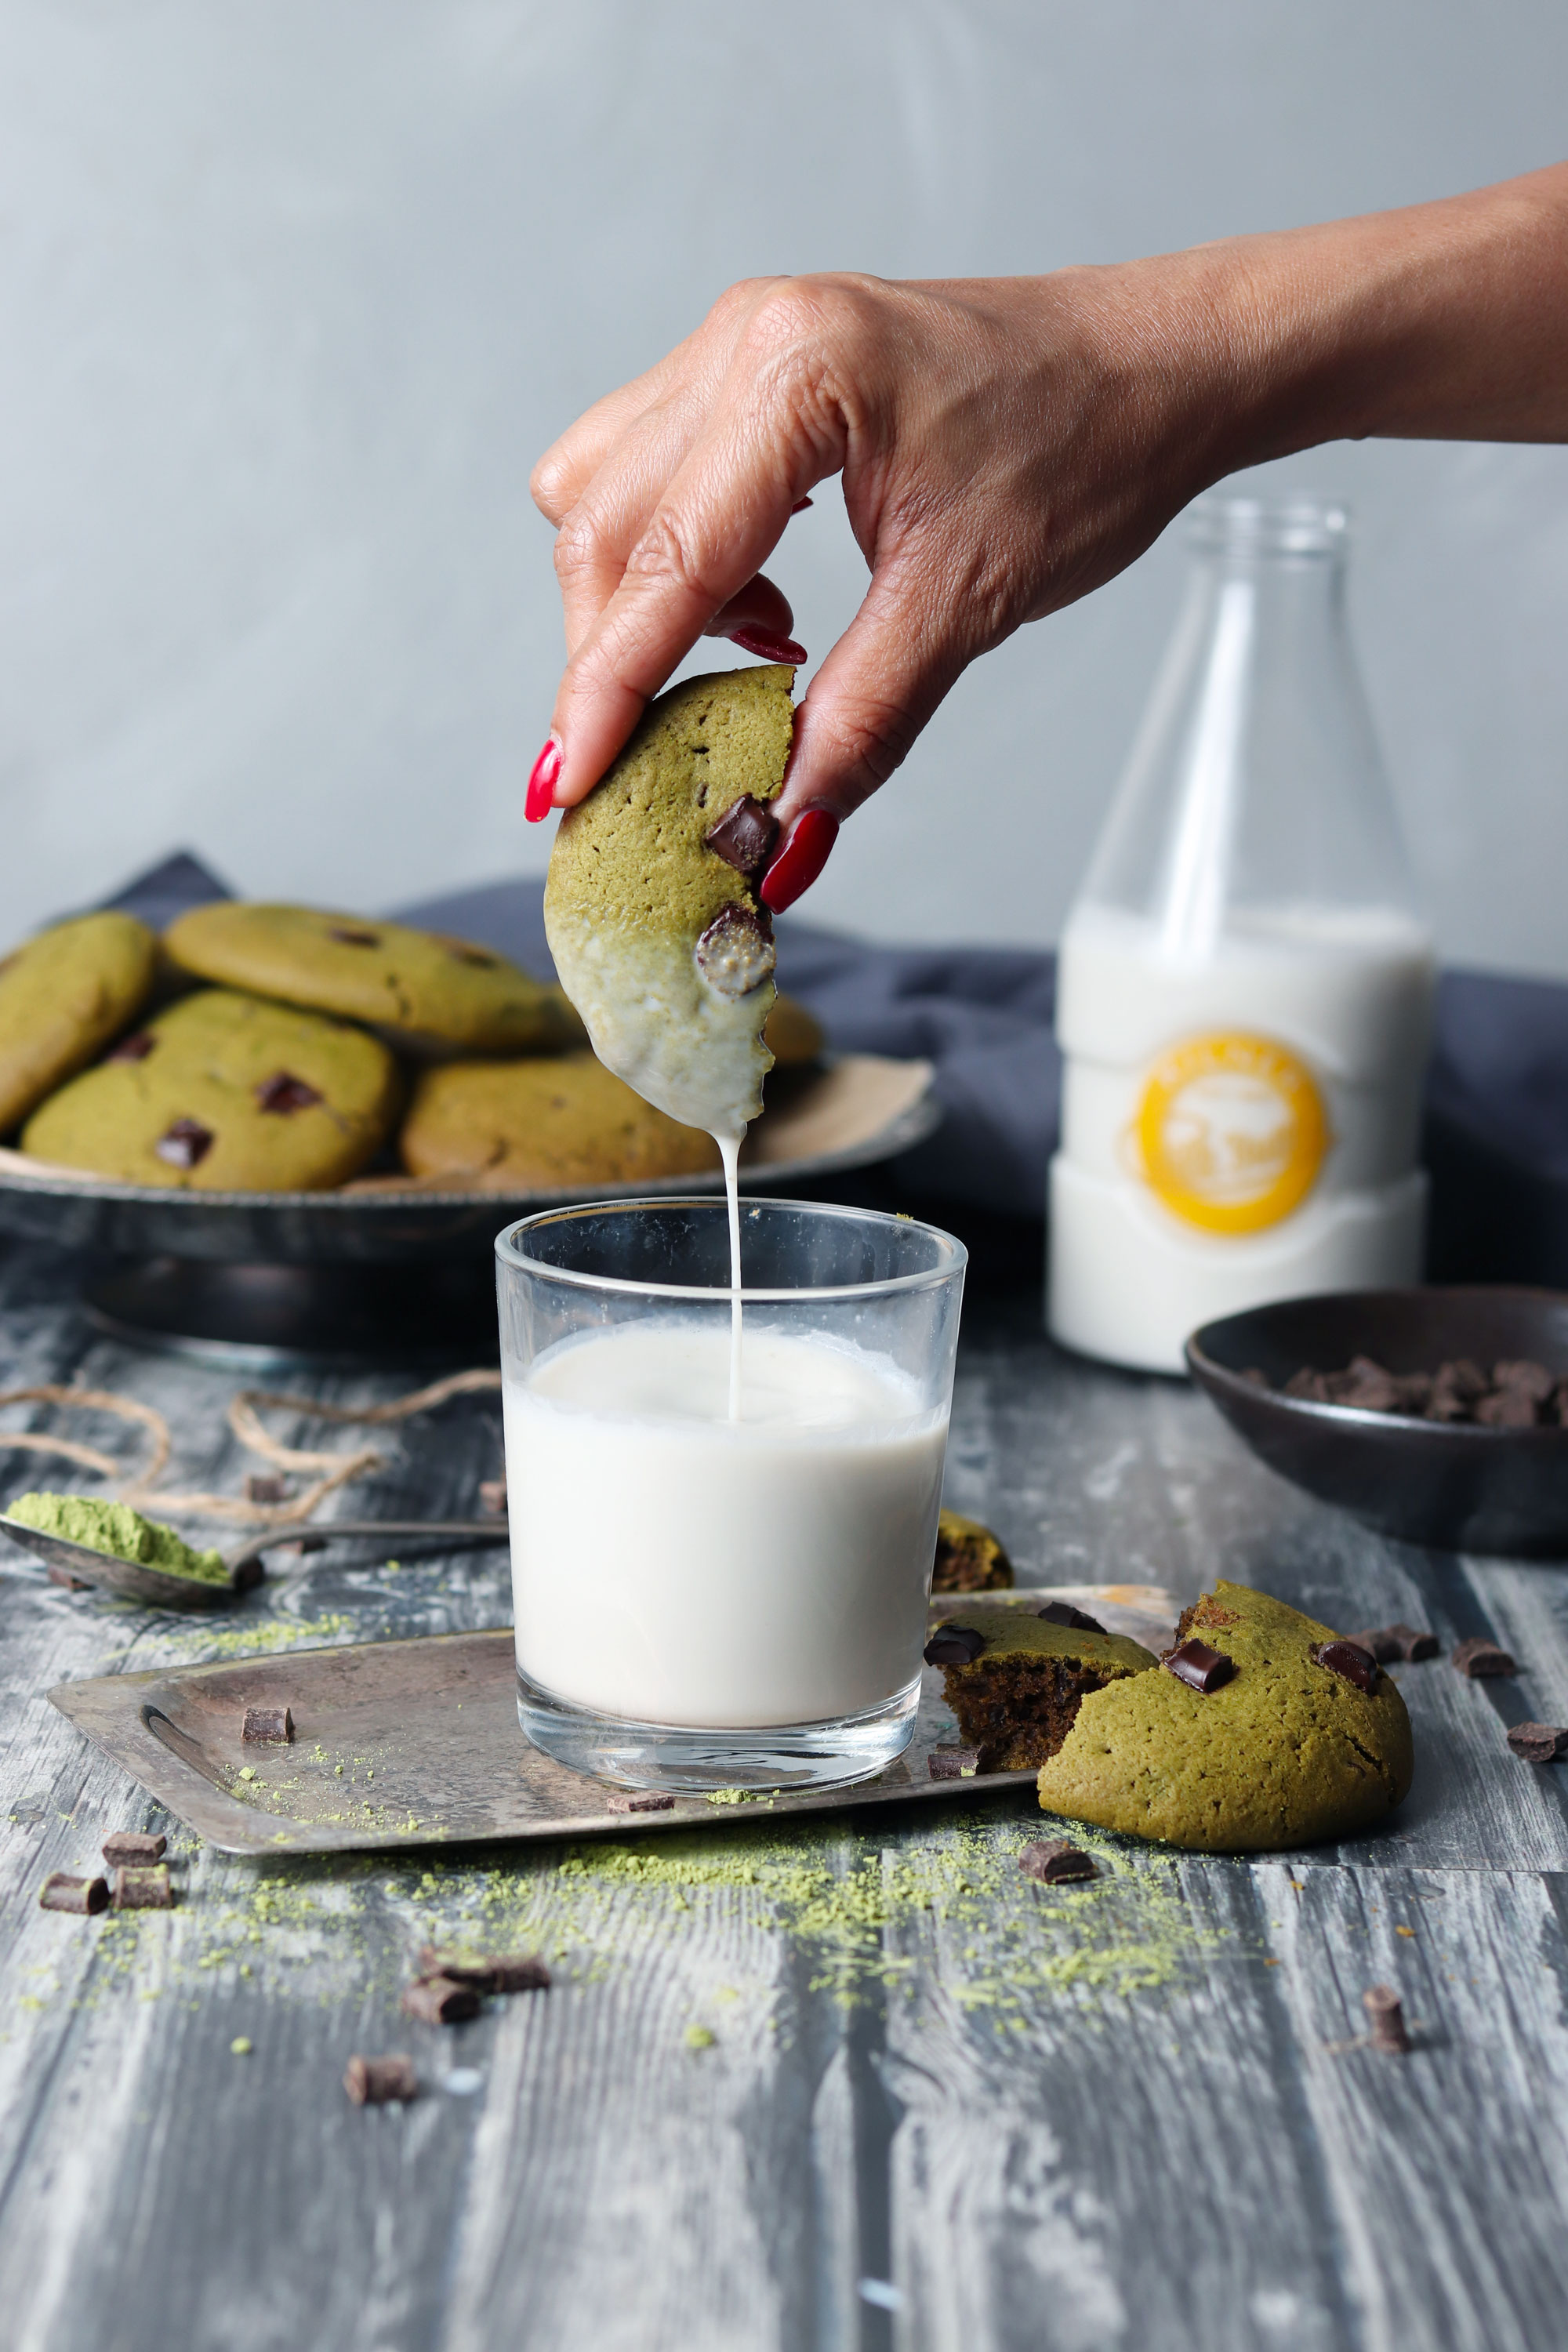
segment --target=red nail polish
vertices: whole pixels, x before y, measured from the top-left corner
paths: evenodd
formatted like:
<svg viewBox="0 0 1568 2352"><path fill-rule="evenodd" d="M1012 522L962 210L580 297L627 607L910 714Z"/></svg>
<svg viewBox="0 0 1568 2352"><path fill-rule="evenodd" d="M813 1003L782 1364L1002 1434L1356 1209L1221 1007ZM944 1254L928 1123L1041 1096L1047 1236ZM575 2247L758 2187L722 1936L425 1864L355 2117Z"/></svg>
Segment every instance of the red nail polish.
<svg viewBox="0 0 1568 2352"><path fill-rule="evenodd" d="M790 510L792 516L811 508L814 502L810 496L806 496L795 502Z"/></svg>
<svg viewBox="0 0 1568 2352"><path fill-rule="evenodd" d="M748 625L730 630L727 634L735 645L766 661L797 667L805 663L808 657L805 648L795 641L773 635L762 629Z"/></svg>
<svg viewBox="0 0 1568 2352"><path fill-rule="evenodd" d="M818 877L826 863L838 832L838 820L825 809L809 809L797 821L783 851L774 860L763 878L758 893L766 906L776 914L788 909Z"/></svg>
<svg viewBox="0 0 1568 2352"><path fill-rule="evenodd" d="M535 761L529 778L524 814L529 823L540 823L549 814L552 803L553 789L561 772L563 750L552 736L547 740Z"/></svg>

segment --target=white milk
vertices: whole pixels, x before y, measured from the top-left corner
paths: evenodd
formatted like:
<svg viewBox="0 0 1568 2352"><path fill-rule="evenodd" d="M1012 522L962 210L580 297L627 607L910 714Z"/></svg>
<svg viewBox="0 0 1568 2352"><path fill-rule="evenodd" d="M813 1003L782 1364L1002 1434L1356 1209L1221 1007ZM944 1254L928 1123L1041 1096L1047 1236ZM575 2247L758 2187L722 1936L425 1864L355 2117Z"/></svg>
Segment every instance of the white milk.
<svg viewBox="0 0 1568 2352"><path fill-rule="evenodd" d="M756 1727L826 1720L881 1704L909 1685L920 1671L947 1426L889 1361L827 1340L748 1328L739 1419L729 1419L730 1351L726 1332L670 1316L566 1340L542 1355L504 1396L517 1653L524 1675L557 1698L613 1717L698 1727Z"/></svg>
<svg viewBox="0 0 1568 2352"><path fill-rule="evenodd" d="M1426 1181L1415 1164L1421 1085L1429 1043L1435 971L1429 938L1412 918L1375 908L1289 908L1229 917L1223 936L1201 957L1171 950L1152 920L1091 902L1073 911L1060 949L1057 1033L1065 1058L1060 1147L1050 1173L1050 1326L1057 1338L1087 1353L1155 1370L1181 1370L1183 1339L1200 1323L1276 1297L1419 1280Z"/></svg>

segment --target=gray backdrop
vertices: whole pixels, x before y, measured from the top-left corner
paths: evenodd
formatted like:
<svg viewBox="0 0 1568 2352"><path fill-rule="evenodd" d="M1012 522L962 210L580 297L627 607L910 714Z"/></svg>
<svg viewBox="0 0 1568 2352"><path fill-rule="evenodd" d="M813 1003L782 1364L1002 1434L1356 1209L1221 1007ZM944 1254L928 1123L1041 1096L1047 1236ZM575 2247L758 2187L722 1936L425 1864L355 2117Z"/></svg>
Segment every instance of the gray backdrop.
<svg viewBox="0 0 1568 2352"><path fill-rule="evenodd" d="M840 265L900 275L1035 270L1428 197L1552 161L1564 148L1568 10L1539 0L794 0L788 8L631 0L0 0L0 937L97 893L167 845L192 845L243 889L371 906L544 862L549 833L521 824L521 779L546 726L561 646L547 530L527 500L530 461L582 404L658 356L738 275ZM1562 899L1568 849L1568 450L1340 444L1274 471L1350 497L1360 519L1352 595L1364 667L1420 871L1450 956L1568 974ZM846 833L810 915L890 937L1053 939L1173 614L1182 560L1172 533L1130 574L1068 614L1026 631L969 676L899 779ZM794 524L777 572L817 654L854 608L864 575L835 492Z"/></svg>

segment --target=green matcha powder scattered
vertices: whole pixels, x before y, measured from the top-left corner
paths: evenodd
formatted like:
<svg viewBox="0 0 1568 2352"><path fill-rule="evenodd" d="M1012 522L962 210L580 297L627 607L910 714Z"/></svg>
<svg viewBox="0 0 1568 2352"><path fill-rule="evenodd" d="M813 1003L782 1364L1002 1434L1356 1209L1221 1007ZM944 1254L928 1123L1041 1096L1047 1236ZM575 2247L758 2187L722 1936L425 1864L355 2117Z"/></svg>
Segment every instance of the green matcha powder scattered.
<svg viewBox="0 0 1568 2352"><path fill-rule="evenodd" d="M220 1585L229 1582L228 1572L217 1549L198 1550L186 1544L173 1528L148 1519L125 1504L79 1496L36 1492L22 1496L7 1507L7 1515L33 1528L108 1556L172 1575Z"/></svg>

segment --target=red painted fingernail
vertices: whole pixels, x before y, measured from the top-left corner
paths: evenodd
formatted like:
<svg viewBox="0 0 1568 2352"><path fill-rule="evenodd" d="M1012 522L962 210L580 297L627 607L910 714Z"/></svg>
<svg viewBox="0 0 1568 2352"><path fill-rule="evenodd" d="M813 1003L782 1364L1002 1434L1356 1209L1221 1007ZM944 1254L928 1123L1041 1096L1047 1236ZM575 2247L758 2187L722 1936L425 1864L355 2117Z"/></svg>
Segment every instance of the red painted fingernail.
<svg viewBox="0 0 1568 2352"><path fill-rule="evenodd" d="M552 804L553 789L561 771L563 750L552 736L547 740L535 761L529 778L524 814L529 823L540 823L548 815Z"/></svg>
<svg viewBox="0 0 1568 2352"><path fill-rule="evenodd" d="M767 870L758 893L770 910L781 913L794 904L818 877L828 859L839 828L838 820L825 809L810 809L797 821L784 847Z"/></svg>
<svg viewBox="0 0 1568 2352"><path fill-rule="evenodd" d="M744 626L726 632L732 643L767 661L798 667L808 659L806 649L796 642L752 626Z"/></svg>
<svg viewBox="0 0 1568 2352"><path fill-rule="evenodd" d="M792 515L796 514L812 507L814 502L810 496L806 496L795 502L790 510Z"/></svg>

